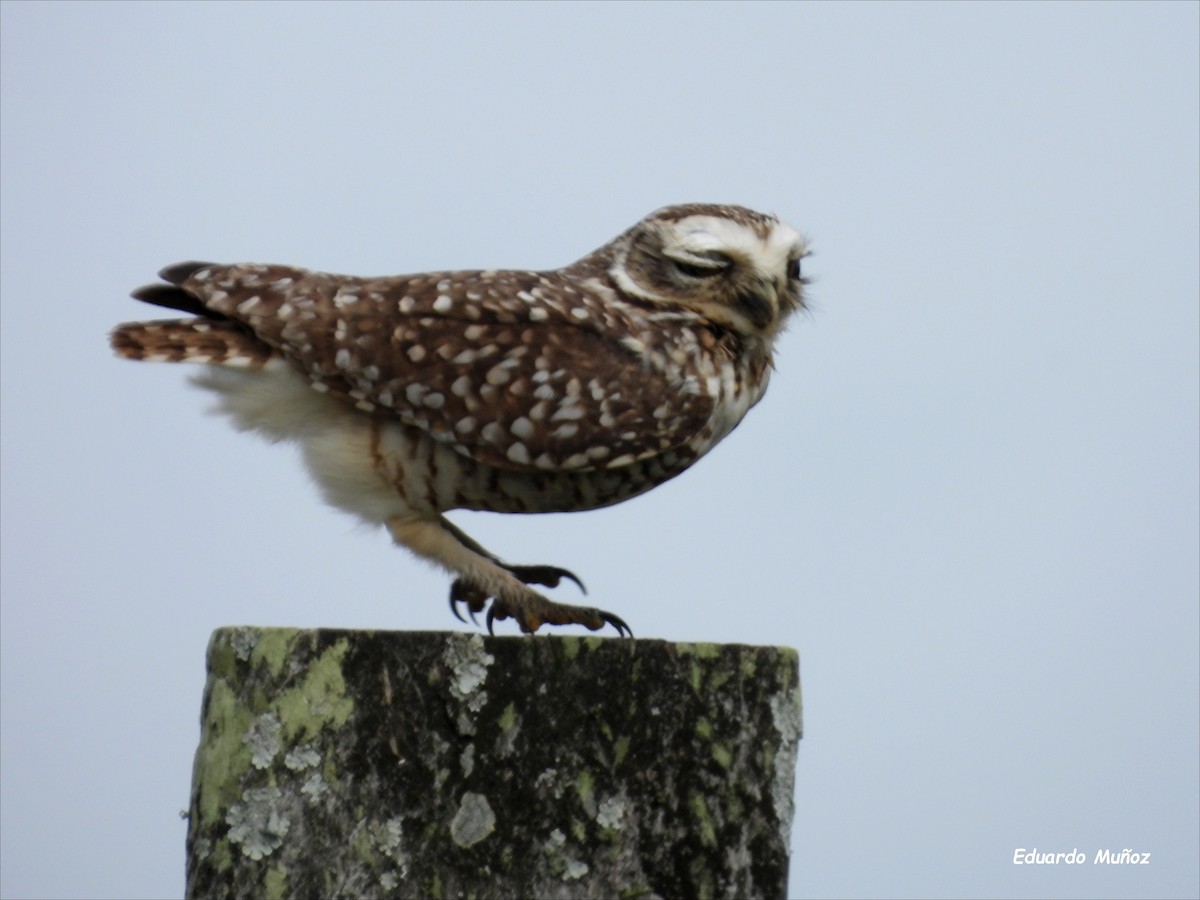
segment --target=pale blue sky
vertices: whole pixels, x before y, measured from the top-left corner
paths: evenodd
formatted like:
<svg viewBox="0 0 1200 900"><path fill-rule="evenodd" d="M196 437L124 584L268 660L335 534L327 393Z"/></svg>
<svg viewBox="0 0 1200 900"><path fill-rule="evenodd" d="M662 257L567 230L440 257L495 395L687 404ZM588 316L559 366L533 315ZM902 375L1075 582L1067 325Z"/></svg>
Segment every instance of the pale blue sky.
<svg viewBox="0 0 1200 900"><path fill-rule="evenodd" d="M449 630L445 578L318 501L292 452L231 432L177 369L111 359L105 332L146 312L126 296L166 264L187 258L288 263L363 275L455 267L550 267L576 259L660 205L686 201L732 202L776 212L811 238L812 310L782 340L772 389L735 434L687 474L642 498L602 512L544 517L456 516L477 539L513 561L559 563L582 574L596 603L621 613L643 637L789 644L801 652L806 726L798 760L793 897L1195 897L1200 889L1200 346L1200 6L1194 3L726 4L140 4L4 2L2 14L2 508L0 894L6 897L157 897L182 893L186 808L209 632L228 623ZM1017 867L1015 848L1150 851L1149 866Z"/></svg>

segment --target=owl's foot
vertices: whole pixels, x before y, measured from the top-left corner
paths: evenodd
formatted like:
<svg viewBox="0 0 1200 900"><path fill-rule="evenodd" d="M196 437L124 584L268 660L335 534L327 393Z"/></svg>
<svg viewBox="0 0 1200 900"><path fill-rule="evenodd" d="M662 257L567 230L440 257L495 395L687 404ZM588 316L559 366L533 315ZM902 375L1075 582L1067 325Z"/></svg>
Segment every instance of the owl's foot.
<svg viewBox="0 0 1200 900"><path fill-rule="evenodd" d="M515 619L523 632L532 634L542 625L563 625L578 624L594 631L611 624L622 636L632 636L632 631L620 617L602 610L553 602L532 591L524 591L511 597L493 599L488 608L489 592L462 577L453 582L450 593L450 606L455 616L465 623L457 604L465 604L472 622L478 625L475 615L487 608L486 623L490 634L494 634L493 627L494 620ZM548 565L511 565L499 563L503 568L523 583L557 587L564 577L574 581L586 595L586 589L580 579L568 570Z"/></svg>
<svg viewBox="0 0 1200 900"><path fill-rule="evenodd" d="M607 625L613 626L621 637L632 637L632 631L624 620L614 614L599 609L555 603L531 591L513 599L494 599L488 609L486 619L489 634L493 634L493 621L514 618L523 633L533 633L543 625L582 625L592 631L600 630Z"/></svg>
<svg viewBox="0 0 1200 900"><path fill-rule="evenodd" d="M576 583L583 594L588 592L580 579L571 571L558 567L546 565L511 565L492 559L496 564L511 574L524 584L536 584L553 588L558 586L564 577ZM451 587L449 599L452 612L462 622L466 622L458 608L458 604L464 603L472 622L478 625L475 614L483 611L489 598L489 593L464 578L459 578L454 581Z"/></svg>
<svg viewBox="0 0 1200 900"><path fill-rule="evenodd" d="M510 565L487 551L443 516L433 518L421 516L399 517L388 520L386 524L394 540L458 575L450 588L449 603L454 616L465 622L458 605L464 604L473 622L478 625L475 615L487 609L486 623L490 634L496 620L515 619L522 632L534 633L543 625L581 625L593 631L612 625L621 636L632 636L632 630L619 616L598 609L555 603L533 590L528 585L558 586L564 578L575 582L585 594L586 590L578 577L566 569L547 565Z"/></svg>

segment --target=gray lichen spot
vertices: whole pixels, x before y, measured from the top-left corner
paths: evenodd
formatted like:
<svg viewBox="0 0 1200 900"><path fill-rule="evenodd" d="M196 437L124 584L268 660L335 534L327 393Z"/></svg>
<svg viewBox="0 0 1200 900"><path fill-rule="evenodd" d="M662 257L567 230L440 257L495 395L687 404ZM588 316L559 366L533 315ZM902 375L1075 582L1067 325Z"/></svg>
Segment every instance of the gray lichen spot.
<svg viewBox="0 0 1200 900"><path fill-rule="evenodd" d="M301 792L310 803L317 803L330 789L322 776L319 772L313 772L305 782L301 788Z"/></svg>
<svg viewBox="0 0 1200 900"><path fill-rule="evenodd" d="M474 719L466 710L460 711L455 720L456 731L463 736L474 736L477 732L477 728ZM481 701L486 699L486 692L481 692L479 696Z"/></svg>
<svg viewBox="0 0 1200 900"><path fill-rule="evenodd" d="M566 837L562 830L555 828L541 847L550 860L551 870L565 880L575 880L581 878L588 873L589 869L587 863L569 856L565 853Z"/></svg>
<svg viewBox="0 0 1200 900"><path fill-rule="evenodd" d="M749 871L753 865L754 858L746 844L747 835L743 832L740 836L740 842L735 846L728 848L725 855L728 870L738 872Z"/></svg>
<svg viewBox="0 0 1200 900"><path fill-rule="evenodd" d="M451 837L459 847L468 848L483 840L494 831L496 819L493 811L486 797L479 793L466 792L463 796L458 809L450 825Z"/></svg>
<svg viewBox="0 0 1200 900"><path fill-rule="evenodd" d="M456 698L464 701L471 712L478 712L486 701L486 694L482 689L487 677L487 669L496 659L484 649L484 643L481 635L476 634L468 636L456 635L449 639L444 658L452 673L450 688L451 692Z"/></svg>
<svg viewBox="0 0 1200 900"><path fill-rule="evenodd" d="M242 793L242 802L235 803L230 809L226 817L226 823L231 826L228 836L232 843L241 844L243 854L255 860L261 859L280 847L290 827L290 822L281 812L278 805L282 798L282 792L276 787L250 789Z"/></svg>
<svg viewBox="0 0 1200 900"><path fill-rule="evenodd" d="M451 672L449 687L451 695L463 704L454 715L456 729L461 736L473 736L477 730L474 718L487 702L487 693L483 689L489 667L496 659L484 649L482 636L476 635L454 635L448 639L444 659Z"/></svg>
<svg viewBox="0 0 1200 900"><path fill-rule="evenodd" d="M383 823L376 835L376 839L379 849L385 854L390 856L400 846L403 835L403 818L397 815Z"/></svg>
<svg viewBox="0 0 1200 900"><path fill-rule="evenodd" d="M563 880L575 880L581 878L588 873L589 869L587 863L574 859L568 859L566 863L566 868L563 874Z"/></svg>
<svg viewBox="0 0 1200 900"><path fill-rule="evenodd" d="M431 732L431 742L433 746L430 758L435 764L433 788L435 792L440 792L451 773L449 768L441 764L441 760L445 759L451 748L449 743L435 732Z"/></svg>
<svg viewBox="0 0 1200 900"><path fill-rule="evenodd" d="M771 787L773 803L779 825L780 838L785 844L789 839L794 811L793 789L797 751L802 729L802 712L799 688L796 687L773 697L770 702L773 724L780 734L780 746L774 761L774 776Z"/></svg>
<svg viewBox="0 0 1200 900"><path fill-rule="evenodd" d="M380 885L387 891L394 889L408 876L411 860L409 854L404 847L404 825L402 816L397 815L381 823L370 825L370 831L374 845L384 856L396 864L396 868L390 869L380 875Z"/></svg>
<svg viewBox="0 0 1200 900"><path fill-rule="evenodd" d="M229 638L229 642L238 659L244 662L248 660L259 638L258 630L243 628L232 629Z"/></svg>
<svg viewBox="0 0 1200 900"><path fill-rule="evenodd" d="M248 732L243 736L243 741L250 748L252 764L259 769L264 769L269 767L280 749L279 737L281 728L281 723L278 717L271 713L265 713L255 719L254 723Z"/></svg>
<svg viewBox="0 0 1200 900"><path fill-rule="evenodd" d="M535 780L534 785L535 789L540 792L544 792L558 799L562 797L564 790L564 786L559 779L559 771L555 768L551 767L546 769L539 774Z"/></svg>
<svg viewBox="0 0 1200 900"><path fill-rule="evenodd" d="M475 754L475 746L473 743L466 746L460 755L460 763L462 767L464 779L469 777L473 771Z"/></svg>
<svg viewBox="0 0 1200 900"><path fill-rule="evenodd" d="M627 807L626 799L620 795L615 795L606 799L600 803L596 817L596 821L603 829L619 829Z"/></svg>
<svg viewBox="0 0 1200 900"><path fill-rule="evenodd" d="M284 762L288 769L299 772L314 767L320 763L322 756L307 744L290 751L284 758Z"/></svg>

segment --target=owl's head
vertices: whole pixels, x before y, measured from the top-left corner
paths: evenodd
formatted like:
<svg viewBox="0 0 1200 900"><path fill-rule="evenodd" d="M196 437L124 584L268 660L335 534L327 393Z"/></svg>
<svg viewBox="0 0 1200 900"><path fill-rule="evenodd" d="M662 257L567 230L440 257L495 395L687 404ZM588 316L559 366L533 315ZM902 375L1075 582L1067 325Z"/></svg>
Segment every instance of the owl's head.
<svg viewBox="0 0 1200 900"><path fill-rule="evenodd" d="M779 332L788 317L804 305L800 260L807 254L805 239L796 231L773 216L732 205L692 204L666 207L652 213L604 249L609 254L608 273L622 291L647 301L694 310L712 321L744 335L771 339Z"/></svg>

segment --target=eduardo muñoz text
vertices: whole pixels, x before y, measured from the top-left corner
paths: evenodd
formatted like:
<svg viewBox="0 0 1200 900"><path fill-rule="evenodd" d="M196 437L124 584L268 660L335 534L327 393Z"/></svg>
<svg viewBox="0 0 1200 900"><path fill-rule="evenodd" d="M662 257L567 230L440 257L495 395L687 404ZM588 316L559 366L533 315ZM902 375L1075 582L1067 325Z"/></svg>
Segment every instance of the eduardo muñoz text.
<svg viewBox="0 0 1200 900"><path fill-rule="evenodd" d="M1083 864L1088 861L1086 853L1075 849L1069 852L1041 852L1036 849L1017 848L1013 855L1013 864ZM1128 848L1117 851L1106 849L1098 850L1092 860L1092 864L1149 864L1151 854L1147 852L1136 852Z"/></svg>

